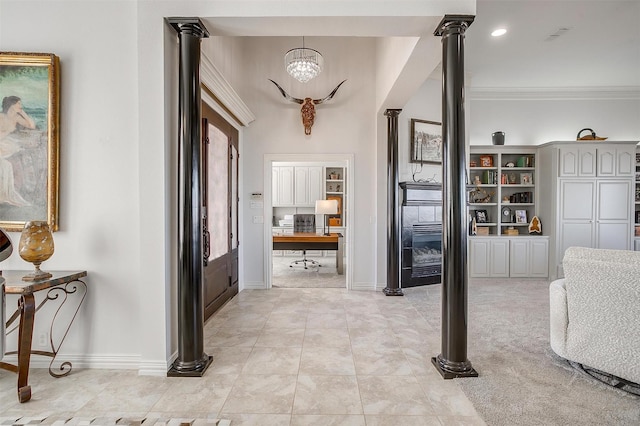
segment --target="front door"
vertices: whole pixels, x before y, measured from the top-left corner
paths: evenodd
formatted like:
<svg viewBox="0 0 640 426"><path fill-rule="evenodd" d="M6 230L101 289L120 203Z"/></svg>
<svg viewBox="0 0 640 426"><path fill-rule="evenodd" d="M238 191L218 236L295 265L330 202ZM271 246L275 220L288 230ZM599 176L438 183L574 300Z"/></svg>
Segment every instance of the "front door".
<svg viewBox="0 0 640 426"><path fill-rule="evenodd" d="M211 316L215 311L238 292L238 144L238 131L207 105L202 103L203 165L203 199L204 263L204 310L205 320Z"/></svg>

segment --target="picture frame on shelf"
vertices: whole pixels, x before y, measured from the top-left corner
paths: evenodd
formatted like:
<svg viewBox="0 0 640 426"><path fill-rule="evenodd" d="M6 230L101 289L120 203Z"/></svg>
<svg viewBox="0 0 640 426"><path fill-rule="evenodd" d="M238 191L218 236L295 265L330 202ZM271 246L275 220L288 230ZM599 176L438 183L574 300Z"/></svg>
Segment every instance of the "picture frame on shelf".
<svg viewBox="0 0 640 426"><path fill-rule="evenodd" d="M59 147L59 57L50 53L27 53L8 52L0 54L0 90L4 120L1 138L3 149L3 155L0 159L0 173L7 178L0 203L0 227L8 231L22 231L27 221L38 220L46 221L52 231L58 231Z"/></svg>
<svg viewBox="0 0 640 426"><path fill-rule="evenodd" d="M417 119L411 119L411 150L410 163L442 164L442 127L440 122Z"/></svg>
<svg viewBox="0 0 640 426"><path fill-rule="evenodd" d="M527 211L525 210L515 210L515 223L520 223L524 224L528 223L527 216Z"/></svg>
<svg viewBox="0 0 640 426"><path fill-rule="evenodd" d="M520 173L520 183L523 185L529 185L533 184L533 177L532 173Z"/></svg>
<svg viewBox="0 0 640 426"><path fill-rule="evenodd" d="M477 210L474 211L474 212L476 223L489 223L487 210L481 209Z"/></svg>
<svg viewBox="0 0 640 426"><path fill-rule="evenodd" d="M479 158L480 163L480 167L493 167L493 157L490 155L480 155Z"/></svg>

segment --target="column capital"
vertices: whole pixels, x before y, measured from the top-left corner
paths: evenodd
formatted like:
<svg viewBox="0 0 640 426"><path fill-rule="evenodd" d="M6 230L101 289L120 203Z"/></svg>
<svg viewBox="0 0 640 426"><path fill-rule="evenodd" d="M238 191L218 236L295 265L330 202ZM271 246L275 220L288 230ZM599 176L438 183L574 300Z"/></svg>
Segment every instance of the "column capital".
<svg viewBox="0 0 640 426"><path fill-rule="evenodd" d="M384 113L385 116L390 117L398 117L402 110L403 109L386 109Z"/></svg>
<svg viewBox="0 0 640 426"><path fill-rule="evenodd" d="M434 31L434 36L444 36L447 32L458 29L456 30L463 32L474 22L475 16L473 15L445 15Z"/></svg>
<svg viewBox="0 0 640 426"><path fill-rule="evenodd" d="M167 17L166 20L175 30L178 34L184 33L201 38L209 38L209 33L203 22L199 18L195 17Z"/></svg>

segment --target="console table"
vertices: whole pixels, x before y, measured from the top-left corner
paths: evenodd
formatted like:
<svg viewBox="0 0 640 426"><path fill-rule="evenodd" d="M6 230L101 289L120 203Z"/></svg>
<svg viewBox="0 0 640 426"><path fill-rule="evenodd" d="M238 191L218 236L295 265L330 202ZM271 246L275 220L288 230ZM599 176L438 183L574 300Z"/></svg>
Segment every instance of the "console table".
<svg viewBox="0 0 640 426"><path fill-rule="evenodd" d="M70 362L66 361L61 364L57 372L51 367L62 344L75 318L86 295L87 285L80 279L87 276L87 271L49 271L53 276L47 279L36 281L22 281L22 277L31 271L5 271L1 273L5 281L5 293L19 296L17 309L8 319L6 325L6 336L18 330L18 342L17 351L6 352L6 355L17 354L17 365L0 361L0 368L18 373L17 392L20 403L29 401L31 397L31 389L28 383L28 379L30 359L32 354L52 357L49 367L50 375L57 378L65 376L70 373L72 366ZM54 312L49 329L49 350L32 350L32 344L35 315L49 301L58 305ZM56 346L53 336L54 327L59 313L68 300L73 301L70 307L73 311L70 319L63 324L60 330L64 330L61 338ZM35 293L46 290L46 295L36 306Z"/></svg>

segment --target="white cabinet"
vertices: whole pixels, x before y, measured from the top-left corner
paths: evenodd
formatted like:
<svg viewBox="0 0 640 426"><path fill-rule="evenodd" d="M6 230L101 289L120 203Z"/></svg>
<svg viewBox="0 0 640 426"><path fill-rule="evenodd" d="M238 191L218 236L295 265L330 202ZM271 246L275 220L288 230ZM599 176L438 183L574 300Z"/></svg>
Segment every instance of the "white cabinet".
<svg viewBox="0 0 640 426"><path fill-rule="evenodd" d="M294 206L294 166L274 166L272 169L272 204L274 207L279 206Z"/></svg>
<svg viewBox="0 0 640 426"><path fill-rule="evenodd" d="M596 148L591 146L584 147L572 146L560 148L559 176L567 177L584 176L596 176Z"/></svg>
<svg viewBox="0 0 640 426"><path fill-rule="evenodd" d="M634 174L635 159L633 146L606 146L598 147L591 145L584 146L571 145L560 148L559 159L559 168L558 172L560 177L609 177L630 176Z"/></svg>
<svg viewBox="0 0 640 426"><path fill-rule="evenodd" d="M469 273L471 277L509 277L509 238L471 238L469 245L469 254L470 258Z"/></svg>
<svg viewBox="0 0 640 426"><path fill-rule="evenodd" d="M294 170L295 174L294 195L294 204L298 207L315 207L315 201L322 198L322 193L323 175L321 166L313 166L309 167L303 166L295 166Z"/></svg>
<svg viewBox="0 0 640 426"><path fill-rule="evenodd" d="M321 166L274 166L272 169L272 205L275 207L314 207L316 199L322 199L322 189L323 179Z"/></svg>
<svg viewBox="0 0 640 426"><path fill-rule="evenodd" d="M625 180L580 179L569 180L561 179L560 184L560 209L559 224L560 250L563 255L567 248L575 246L616 249L627 250L631 248L631 207L630 203L631 181Z"/></svg>
<svg viewBox="0 0 640 426"><path fill-rule="evenodd" d="M548 240L545 238L514 238L510 240L510 261L509 276L514 277L547 277L548 273Z"/></svg>
<svg viewBox="0 0 640 426"><path fill-rule="evenodd" d="M633 203L636 141L630 141L582 142L553 142L541 145L538 156L539 160L539 184L547 192L539 198L540 211L543 233L550 236L549 278L553 279L563 276L562 261L567 248L574 246L628 250L633 249Z"/></svg>
<svg viewBox="0 0 640 426"><path fill-rule="evenodd" d="M500 237L471 237L469 244L469 275L474 278L483 277L539 277L543 278L548 276L548 238L539 236L531 237L518 236L510 237L504 236Z"/></svg>

